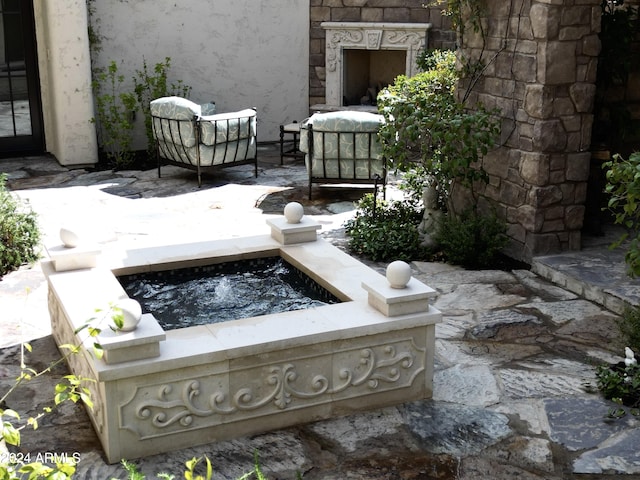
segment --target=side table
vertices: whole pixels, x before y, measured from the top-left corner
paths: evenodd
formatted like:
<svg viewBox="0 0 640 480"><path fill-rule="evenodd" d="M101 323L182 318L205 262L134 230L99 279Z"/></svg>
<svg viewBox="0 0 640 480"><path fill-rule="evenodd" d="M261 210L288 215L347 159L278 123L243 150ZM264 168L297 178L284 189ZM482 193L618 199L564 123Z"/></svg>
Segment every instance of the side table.
<svg viewBox="0 0 640 480"><path fill-rule="evenodd" d="M299 143L300 125L296 120L291 123L280 126L280 154L281 166L284 161L284 157L303 158L304 154L299 148ZM292 148L285 150L284 144L285 142L284 137L286 133L293 136L292 142L293 142Z"/></svg>

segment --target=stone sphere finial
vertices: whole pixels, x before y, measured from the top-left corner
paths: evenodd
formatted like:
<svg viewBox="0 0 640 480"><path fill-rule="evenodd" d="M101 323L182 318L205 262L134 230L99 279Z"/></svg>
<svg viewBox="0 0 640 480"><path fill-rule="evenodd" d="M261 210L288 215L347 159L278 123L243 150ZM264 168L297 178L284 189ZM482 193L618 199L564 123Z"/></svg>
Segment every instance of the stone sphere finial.
<svg viewBox="0 0 640 480"><path fill-rule="evenodd" d="M304 215L304 208L300 203L296 202L290 202L285 206L284 211L284 215L288 223L293 224L299 223Z"/></svg>
<svg viewBox="0 0 640 480"><path fill-rule="evenodd" d="M134 299L128 298L118 300L116 306L122 311L123 319L123 326L118 330L125 332L132 331L136 329L141 319L142 313L141 305Z"/></svg>
<svg viewBox="0 0 640 480"><path fill-rule="evenodd" d="M386 271L386 277L391 287L399 289L406 288L406 287L410 280L412 275L410 266L406 262L402 261L394 261L387 266Z"/></svg>
<svg viewBox="0 0 640 480"><path fill-rule="evenodd" d="M80 242L79 235L74 231L65 227L61 227L59 233L60 238L64 246L68 248L72 248L77 247Z"/></svg>

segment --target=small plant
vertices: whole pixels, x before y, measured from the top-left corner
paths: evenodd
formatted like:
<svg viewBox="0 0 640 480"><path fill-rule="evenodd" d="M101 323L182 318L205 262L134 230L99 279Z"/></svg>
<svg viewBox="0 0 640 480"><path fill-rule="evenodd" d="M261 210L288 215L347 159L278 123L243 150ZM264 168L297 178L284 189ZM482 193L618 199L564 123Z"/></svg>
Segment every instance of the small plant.
<svg viewBox="0 0 640 480"><path fill-rule="evenodd" d="M184 84L182 80L178 80L176 83L168 84L167 73L170 67L171 59L167 56L164 61L155 64L152 73L150 70L144 57L142 70L137 70L136 74L133 78L134 84L134 90L138 104L144 115L145 123L145 129L148 142L148 153L150 157L153 152L154 142L152 130L152 123L150 111L150 102L155 99L168 96L190 97L191 87Z"/></svg>
<svg viewBox="0 0 640 480"><path fill-rule="evenodd" d="M21 421L21 415L7 406L10 397L24 383L51 372L57 365L65 360L65 356L53 363L43 370L39 372L27 366L25 361L26 353L32 351L31 345L27 343L22 343L21 351L20 374L10 389L0 396L0 440L8 445L19 446L21 442L21 431L28 427L36 431L43 416L53 413L53 407L44 407L42 411L30 417L21 425L17 427L15 423ZM0 458L0 479L4 480L41 479L53 479L58 480L71 479L75 471L75 466L79 458L75 455L55 458L55 466L48 465L39 460L37 456L32 457L28 454L2 454ZM66 374L61 382L55 386L53 404L57 406L66 401L78 402L83 401L89 408L93 407L89 390L84 384L93 380ZM60 346L69 350L68 355L78 352L79 346Z"/></svg>
<svg viewBox="0 0 640 480"><path fill-rule="evenodd" d="M604 397L622 406L631 407L631 414L638 415L640 404L640 367L631 348L625 346L625 357L624 361L612 366L600 366L596 369L597 385ZM618 418L626 414L625 409L614 409L609 413L609 417Z"/></svg>
<svg viewBox="0 0 640 480"><path fill-rule="evenodd" d="M607 183L605 189L606 193L610 195L608 202L608 208L613 212L616 224L624 226L627 230L612 247L618 247L625 241L630 238L625 257L629 275L633 277L640 275L640 152L634 152L627 161L618 154L614 155L612 160L603 164L603 167L607 169L606 174Z"/></svg>
<svg viewBox="0 0 640 480"><path fill-rule="evenodd" d="M0 279L6 274L18 268L22 265L37 261L39 257L38 247L41 237L37 222L37 215L23 202L8 191L5 185L7 176L0 173Z"/></svg>
<svg viewBox="0 0 640 480"><path fill-rule="evenodd" d="M442 218L440 225L435 234L435 239L441 250L446 261L469 268L488 268L495 264L496 258L508 241L506 234L506 224L494 215L481 215L476 208L469 208L457 216L447 215Z"/></svg>
<svg viewBox="0 0 640 480"><path fill-rule="evenodd" d="M113 163L116 168L123 168L131 164L134 158L132 150L134 119L134 115L137 108L137 100L133 93L123 91L124 76L118 72L118 66L113 60L106 69L94 69L94 77L92 83L95 97L96 109L96 118L91 119L97 127L99 141L109 161Z"/></svg>
<svg viewBox="0 0 640 480"><path fill-rule="evenodd" d="M11 388L0 395L0 440L9 445L19 446L21 442L21 431L27 427L37 430L41 418L54 412L53 407L46 407L40 412L28 418L22 425L16 426L15 422L21 422L21 415L7 406L10 398L22 384L49 373L71 355L77 354L85 342L81 341L76 345L68 344L59 345L59 349L67 353L40 372L26 365L26 354L33 350L29 343L21 344L20 373ZM0 455L0 480L44 479L59 480L71 479L75 471L75 466L79 459L76 455L70 456L53 457L56 465L52 466L39 461L38 457L32 458L30 454ZM75 403L81 401L89 408L94 408L90 389L85 385L96 380L70 374L63 377L62 381L55 385L52 402L57 406L67 401ZM76 333L88 328L89 337L97 337L101 331L99 322L110 321L116 329L122 326L122 310L111 305L107 311L95 310L103 313L98 317L90 319L86 324L78 329ZM101 346L94 344L97 356L102 353Z"/></svg>
<svg viewBox="0 0 640 480"><path fill-rule="evenodd" d="M92 317L74 331L75 335L86 329L90 338L96 339L100 335L104 322L107 322L107 326L112 330L117 331L123 328L124 322L124 316L122 309L113 304L109 304L106 310L99 308L95 309L96 316ZM93 341L93 350L94 354L97 359L102 359L104 353L102 345L97 341Z"/></svg>
<svg viewBox="0 0 640 480"><path fill-rule="evenodd" d="M374 261L387 261L400 260L409 261L424 258L428 254L422 246L418 226L422 217L422 211L414 203L405 201L393 201L377 200L373 194L367 194L357 203L358 210L354 217L345 224L346 232L349 237L348 246L354 253L365 256Z"/></svg>
<svg viewBox="0 0 640 480"><path fill-rule="evenodd" d="M201 458L193 458L185 463L185 470L183 475L186 480L213 480L213 469L212 464L209 458L205 456ZM267 480L260 468L258 453L254 452L254 468L237 479L238 480ZM134 463L123 460L122 464L128 475L128 480L145 480L146 476L142 474ZM161 472L156 475L156 479L171 480L177 479L175 475L169 473ZM197 468L199 464L204 464L204 475L196 472Z"/></svg>

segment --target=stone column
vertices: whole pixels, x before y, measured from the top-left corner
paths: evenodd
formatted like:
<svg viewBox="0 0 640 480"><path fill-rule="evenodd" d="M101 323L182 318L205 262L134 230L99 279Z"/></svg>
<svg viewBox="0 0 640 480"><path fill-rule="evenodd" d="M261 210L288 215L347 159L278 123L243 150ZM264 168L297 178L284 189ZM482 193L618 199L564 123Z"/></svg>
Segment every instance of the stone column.
<svg viewBox="0 0 640 480"><path fill-rule="evenodd" d="M71 0L64 2L49 2L42 0L36 0L34 4L36 19L36 34L38 42L38 52L46 146L47 151L53 154L62 165L78 167L92 165L98 162L98 149L95 127L90 121L94 116L87 14L87 6L85 0Z"/></svg>
<svg viewBox="0 0 640 480"><path fill-rule="evenodd" d="M476 102L500 109L502 118L501 146L484 158L484 166L490 176L489 184L479 186L481 208L495 207L508 223L508 231L511 241L508 254L528 262L533 256L580 248L590 157L590 145L597 60L599 50L600 0L541 0L487 0L487 18L483 20L484 37L467 29L462 45L463 53L474 59L482 59L485 66L482 78L475 85L469 99L471 106ZM462 86L467 88L470 83L467 79Z"/></svg>

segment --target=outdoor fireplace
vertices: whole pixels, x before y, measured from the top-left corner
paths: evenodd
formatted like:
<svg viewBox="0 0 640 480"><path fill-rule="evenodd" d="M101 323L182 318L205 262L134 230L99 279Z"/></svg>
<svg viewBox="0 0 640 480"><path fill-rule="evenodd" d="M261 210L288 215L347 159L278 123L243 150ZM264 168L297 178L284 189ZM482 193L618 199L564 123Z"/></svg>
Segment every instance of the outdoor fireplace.
<svg viewBox="0 0 640 480"><path fill-rule="evenodd" d="M432 25L428 23L378 23L356 22L324 22L321 27L326 30L326 56L325 60L326 76L326 103L328 107L355 105L374 105L378 90L393 82L396 76L403 74L411 76L417 73L416 59L420 51L427 46L427 33Z"/></svg>

